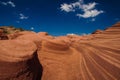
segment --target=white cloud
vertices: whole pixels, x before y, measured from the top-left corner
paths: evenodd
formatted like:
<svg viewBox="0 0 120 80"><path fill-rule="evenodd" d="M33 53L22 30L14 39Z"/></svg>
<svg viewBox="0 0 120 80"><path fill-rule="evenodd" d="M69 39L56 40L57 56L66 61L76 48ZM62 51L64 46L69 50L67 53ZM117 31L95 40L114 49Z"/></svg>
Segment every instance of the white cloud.
<svg viewBox="0 0 120 80"><path fill-rule="evenodd" d="M62 3L60 9L63 11L69 12L74 11L73 6L65 3L63 5Z"/></svg>
<svg viewBox="0 0 120 80"><path fill-rule="evenodd" d="M31 30L34 30L34 27L31 27Z"/></svg>
<svg viewBox="0 0 120 80"><path fill-rule="evenodd" d="M77 2L71 3L69 4L65 3L61 4L61 8L60 6L61 11L70 12L74 12L76 7L78 8L82 6L81 5L83 1L84 0L80 0Z"/></svg>
<svg viewBox="0 0 120 80"><path fill-rule="evenodd" d="M95 2L92 3L84 4L83 3L82 8L85 12L86 11L94 9L97 3Z"/></svg>
<svg viewBox="0 0 120 80"><path fill-rule="evenodd" d="M77 9L78 7L78 9L82 8L83 2L83 0L80 0L78 1L70 4L75 8L73 9Z"/></svg>
<svg viewBox="0 0 120 80"><path fill-rule="evenodd" d="M73 36L78 35L73 33L69 33L65 35L69 36Z"/></svg>
<svg viewBox="0 0 120 80"><path fill-rule="evenodd" d="M78 1L73 3L67 4L68 3L61 4L61 8L60 6L61 11L70 12L76 12L76 10L81 10L79 11L83 13L79 13L75 14L79 17L86 18L91 18L95 17L104 12L105 11L99 10L97 10L95 6L98 4L95 2L90 3L86 4L85 5L84 0L80 0Z"/></svg>
<svg viewBox="0 0 120 80"><path fill-rule="evenodd" d="M6 2L2 2L0 3L6 6L8 4Z"/></svg>
<svg viewBox="0 0 120 80"><path fill-rule="evenodd" d="M6 6L10 5L11 7L15 7L16 6L14 2L10 1L6 2L2 2L0 1L1 4Z"/></svg>
<svg viewBox="0 0 120 80"><path fill-rule="evenodd" d="M28 19L28 17L21 13L19 15L21 16L19 17L21 20L26 19Z"/></svg>
<svg viewBox="0 0 120 80"><path fill-rule="evenodd" d="M79 17L86 18L95 17L102 13L103 13L103 11L99 11L95 9L93 10L88 10L86 11L82 14L77 14L75 15Z"/></svg>
<svg viewBox="0 0 120 80"><path fill-rule="evenodd" d="M13 7L17 6L11 1L6 2L11 5Z"/></svg>

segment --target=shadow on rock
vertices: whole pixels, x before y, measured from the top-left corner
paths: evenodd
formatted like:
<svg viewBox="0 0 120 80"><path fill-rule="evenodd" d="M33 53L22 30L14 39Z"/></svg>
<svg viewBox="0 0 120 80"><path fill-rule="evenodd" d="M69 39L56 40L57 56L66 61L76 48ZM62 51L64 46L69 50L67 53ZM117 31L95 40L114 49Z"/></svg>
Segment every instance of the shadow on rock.
<svg viewBox="0 0 120 80"><path fill-rule="evenodd" d="M42 66L39 61L38 58L37 52L34 53L34 58L32 60L28 61L29 70L30 72L28 76L33 75L32 79L33 78L32 80L41 80L43 70ZM32 73L32 74L31 75L31 73Z"/></svg>

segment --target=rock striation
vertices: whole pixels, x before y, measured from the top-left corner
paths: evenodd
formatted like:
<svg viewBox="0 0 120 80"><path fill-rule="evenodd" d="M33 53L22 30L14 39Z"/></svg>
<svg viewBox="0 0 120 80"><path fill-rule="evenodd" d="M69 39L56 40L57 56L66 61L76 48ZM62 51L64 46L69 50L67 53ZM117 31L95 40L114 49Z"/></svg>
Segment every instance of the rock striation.
<svg viewBox="0 0 120 80"><path fill-rule="evenodd" d="M61 36L57 37L51 36L48 33L44 32L37 33L28 31L19 32L11 34L8 35L9 40L1 40L0 43L0 80L120 80L120 28L120 22L119 22L114 25L102 31L98 30L89 35L79 36L80 35L75 35Z"/></svg>

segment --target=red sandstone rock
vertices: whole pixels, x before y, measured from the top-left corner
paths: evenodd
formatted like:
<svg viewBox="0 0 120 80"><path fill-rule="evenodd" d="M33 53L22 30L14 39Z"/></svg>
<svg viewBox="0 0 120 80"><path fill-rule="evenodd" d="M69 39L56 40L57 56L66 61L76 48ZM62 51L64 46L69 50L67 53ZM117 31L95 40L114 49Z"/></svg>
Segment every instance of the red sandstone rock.
<svg viewBox="0 0 120 80"><path fill-rule="evenodd" d="M43 36L45 36L50 35L46 32L39 32L38 35Z"/></svg>
<svg viewBox="0 0 120 80"><path fill-rule="evenodd" d="M3 41L0 41L0 80L39 80L42 70L42 69L38 60L37 57L36 51L37 49L36 45L32 42L31 41L19 40L7 40Z"/></svg>
<svg viewBox="0 0 120 80"><path fill-rule="evenodd" d="M96 30L96 31L91 34L99 34L103 32L102 30Z"/></svg>
<svg viewBox="0 0 120 80"><path fill-rule="evenodd" d="M5 34L4 33L2 29L0 29L0 40L8 40L8 36Z"/></svg>
<svg viewBox="0 0 120 80"><path fill-rule="evenodd" d="M13 40L1 41L0 42L0 80L5 80L9 79L14 80L119 80L120 78L120 49L120 23L118 23L103 31L98 31L93 34L88 35L84 36L80 36L76 35L68 36L53 37L49 35L45 32L38 33L30 32L20 32L21 35L16 36ZM43 68L42 77L41 79L41 72ZM41 63L42 67L39 67Z"/></svg>
<svg viewBox="0 0 120 80"><path fill-rule="evenodd" d="M42 41L41 49L39 50L38 51L38 56L41 63L43 67L43 71L42 80L119 80L120 78L120 56L119 52L120 54L120 25L116 24L116 26L108 28L108 29L103 32L101 32L89 35L90 36L81 36L75 37L77 36L69 37L56 37L56 40L48 41ZM67 42L70 42L72 44L67 47Z"/></svg>

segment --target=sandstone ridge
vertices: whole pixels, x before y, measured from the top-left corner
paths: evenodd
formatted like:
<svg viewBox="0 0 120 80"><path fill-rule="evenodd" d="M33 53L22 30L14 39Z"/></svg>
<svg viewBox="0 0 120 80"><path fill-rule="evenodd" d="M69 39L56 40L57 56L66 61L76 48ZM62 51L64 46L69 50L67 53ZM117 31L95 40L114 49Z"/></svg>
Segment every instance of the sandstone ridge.
<svg viewBox="0 0 120 80"><path fill-rule="evenodd" d="M120 22L119 22L114 25L102 31L98 30L89 35L80 36L78 35L71 35L54 37L45 32L36 33L31 31L25 31L11 32L11 34L4 34L2 30L0 30L0 59L0 80L120 80L120 28Z"/></svg>

